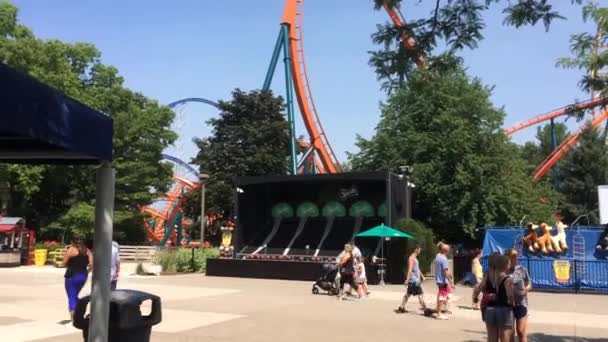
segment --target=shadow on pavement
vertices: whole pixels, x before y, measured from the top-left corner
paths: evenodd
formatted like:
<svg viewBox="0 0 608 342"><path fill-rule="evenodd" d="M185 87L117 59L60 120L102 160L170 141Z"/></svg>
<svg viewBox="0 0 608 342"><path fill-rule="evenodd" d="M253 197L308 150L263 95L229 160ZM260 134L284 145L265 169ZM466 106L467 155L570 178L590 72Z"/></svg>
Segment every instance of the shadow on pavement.
<svg viewBox="0 0 608 342"><path fill-rule="evenodd" d="M533 333L528 335L528 341L531 342L608 342L608 338L590 338L570 336L561 336L539 333ZM481 342L486 340L485 332L469 330L462 330L470 333L478 333L484 335L479 339L471 339L463 340L463 342Z"/></svg>
<svg viewBox="0 0 608 342"><path fill-rule="evenodd" d="M608 342L608 338L590 338L570 336L559 336L540 333L534 333L529 335L528 340L531 342Z"/></svg>

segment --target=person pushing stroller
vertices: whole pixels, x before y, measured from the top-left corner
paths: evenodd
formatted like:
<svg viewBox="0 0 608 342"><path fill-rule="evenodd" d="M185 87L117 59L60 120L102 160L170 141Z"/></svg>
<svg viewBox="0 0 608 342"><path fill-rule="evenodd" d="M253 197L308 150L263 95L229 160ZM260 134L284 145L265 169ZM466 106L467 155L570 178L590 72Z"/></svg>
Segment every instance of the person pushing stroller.
<svg viewBox="0 0 608 342"><path fill-rule="evenodd" d="M350 244L346 244L338 265L339 265L340 275L340 294L338 298L341 300L344 300L344 285L347 284L356 291L358 288L354 278L355 272L355 258L353 254L353 248Z"/></svg>

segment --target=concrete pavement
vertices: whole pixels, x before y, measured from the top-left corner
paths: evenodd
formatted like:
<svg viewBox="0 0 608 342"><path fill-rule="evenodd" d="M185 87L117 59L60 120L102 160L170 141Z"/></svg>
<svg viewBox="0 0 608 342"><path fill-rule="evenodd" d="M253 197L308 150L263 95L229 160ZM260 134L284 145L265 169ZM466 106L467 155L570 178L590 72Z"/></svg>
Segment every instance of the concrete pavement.
<svg viewBox="0 0 608 342"><path fill-rule="evenodd" d="M341 341L364 340L484 341L486 336L479 312L468 309L472 290L462 287L457 288L451 308L453 314L449 321L438 321L413 313L398 315L392 312L402 297L403 286L371 287L372 294L369 299L358 301L339 301L334 297L323 295L311 295L311 282L298 282L206 277L202 275L189 275L150 277L128 276L124 271L118 288L132 288L160 295L163 301L163 322L153 329L152 341L266 341ZM67 316L67 302L63 287L63 270L47 267L42 268L24 267L16 269L0 269L0 340L5 341L82 341L81 334L70 325L57 324ZM530 341L556 341L561 342L580 341L593 342L608 341L608 296L541 293L531 293ZM430 283L424 285L428 293L427 302L433 302L434 285ZM416 300L410 302L410 309L416 309ZM87 293L90 285L86 284L83 294Z"/></svg>

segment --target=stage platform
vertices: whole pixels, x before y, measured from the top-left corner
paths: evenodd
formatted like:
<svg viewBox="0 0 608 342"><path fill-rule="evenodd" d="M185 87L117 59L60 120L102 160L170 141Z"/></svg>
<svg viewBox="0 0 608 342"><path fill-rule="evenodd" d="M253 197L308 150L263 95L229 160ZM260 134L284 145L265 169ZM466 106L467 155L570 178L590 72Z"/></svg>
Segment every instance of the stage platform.
<svg viewBox="0 0 608 342"><path fill-rule="evenodd" d="M322 262L294 261L276 260L251 260L216 258L207 260L206 272L206 276L235 277L287 280L306 281L315 281L325 273ZM373 285L378 283L378 267L375 265L367 265L366 268L368 283Z"/></svg>

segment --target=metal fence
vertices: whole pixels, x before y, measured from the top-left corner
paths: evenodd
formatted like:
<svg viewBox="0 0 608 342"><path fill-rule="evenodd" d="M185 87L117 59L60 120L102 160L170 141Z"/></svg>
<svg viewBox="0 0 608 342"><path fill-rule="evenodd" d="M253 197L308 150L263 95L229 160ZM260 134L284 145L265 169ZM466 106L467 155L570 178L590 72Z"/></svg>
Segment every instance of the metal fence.
<svg viewBox="0 0 608 342"><path fill-rule="evenodd" d="M608 260L585 260L569 258L551 259L520 258L520 264L524 266L528 269L532 282L532 286L537 289L558 290L577 292L601 292L608 293ZM487 272L487 257L483 257L481 261L484 271Z"/></svg>

